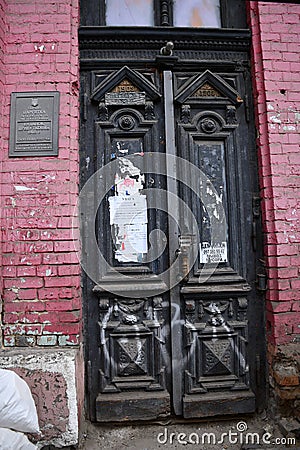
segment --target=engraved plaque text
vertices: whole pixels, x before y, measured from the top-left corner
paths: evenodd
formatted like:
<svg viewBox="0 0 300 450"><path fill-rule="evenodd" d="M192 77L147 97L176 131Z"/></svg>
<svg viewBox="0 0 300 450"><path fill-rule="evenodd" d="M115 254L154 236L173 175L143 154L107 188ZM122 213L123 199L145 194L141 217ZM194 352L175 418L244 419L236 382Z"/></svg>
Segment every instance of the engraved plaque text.
<svg viewBox="0 0 300 450"><path fill-rule="evenodd" d="M58 129L59 107L59 92L27 92L25 93L11 93L10 139L9 155L12 157L29 156L54 156L58 154Z"/></svg>

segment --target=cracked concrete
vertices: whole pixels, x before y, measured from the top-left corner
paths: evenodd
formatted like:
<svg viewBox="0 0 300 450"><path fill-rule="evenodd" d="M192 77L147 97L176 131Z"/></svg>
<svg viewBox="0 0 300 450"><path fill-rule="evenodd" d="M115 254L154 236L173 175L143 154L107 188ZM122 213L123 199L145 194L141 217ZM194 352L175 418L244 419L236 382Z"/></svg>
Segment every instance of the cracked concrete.
<svg viewBox="0 0 300 450"><path fill-rule="evenodd" d="M188 449L209 450L240 450L265 449L282 450L286 449L293 450L300 450L300 441L297 442L294 434L285 432L271 419L265 414L254 416L235 417L230 419L206 422L202 421L194 422L182 422L172 420L140 425L115 425L84 423L80 440L79 450L124 450L160 450Z"/></svg>

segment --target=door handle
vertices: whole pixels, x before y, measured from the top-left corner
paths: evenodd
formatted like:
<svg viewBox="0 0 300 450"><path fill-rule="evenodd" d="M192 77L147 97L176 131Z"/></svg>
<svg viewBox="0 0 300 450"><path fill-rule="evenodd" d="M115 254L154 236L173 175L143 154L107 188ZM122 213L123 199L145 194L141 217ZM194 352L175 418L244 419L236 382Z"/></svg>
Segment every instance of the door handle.
<svg viewBox="0 0 300 450"><path fill-rule="evenodd" d="M181 235L183 236L179 236L179 247L176 251L175 254L178 259L179 257L180 276L185 282L191 269L190 265L190 261L192 244L192 235Z"/></svg>

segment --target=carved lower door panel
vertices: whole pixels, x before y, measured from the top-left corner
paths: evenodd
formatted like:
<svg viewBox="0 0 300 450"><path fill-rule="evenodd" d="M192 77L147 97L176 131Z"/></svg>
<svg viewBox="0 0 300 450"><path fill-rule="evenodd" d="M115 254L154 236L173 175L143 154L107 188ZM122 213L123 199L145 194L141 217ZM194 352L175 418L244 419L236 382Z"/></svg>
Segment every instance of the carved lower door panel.
<svg viewBox="0 0 300 450"><path fill-rule="evenodd" d="M217 300L213 296L199 299L187 298L185 302L185 316L184 333L186 365L185 375L185 395L183 399L183 411L184 417L201 417L215 415L217 410L219 414L233 414L253 411L255 407L255 396L249 388L248 341L247 297L229 297Z"/></svg>
<svg viewBox="0 0 300 450"><path fill-rule="evenodd" d="M99 302L100 315L99 320L100 346L100 393L96 401L96 420L101 421L109 419L113 421L153 419L170 415L170 397L166 387L165 343L164 329L166 324L163 315L162 297L156 296L144 299L102 298Z"/></svg>

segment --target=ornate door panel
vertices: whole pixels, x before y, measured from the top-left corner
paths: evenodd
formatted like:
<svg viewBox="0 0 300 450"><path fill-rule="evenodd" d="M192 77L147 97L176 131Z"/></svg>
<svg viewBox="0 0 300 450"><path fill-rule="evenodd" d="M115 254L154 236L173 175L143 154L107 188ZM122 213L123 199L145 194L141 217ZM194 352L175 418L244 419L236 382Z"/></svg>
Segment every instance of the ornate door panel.
<svg viewBox="0 0 300 450"><path fill-rule="evenodd" d="M86 325L87 397L90 418L96 421L151 420L174 414L188 418L251 412L256 408L255 395L262 393L258 381L262 350L256 348L262 321L261 298L256 289L256 258L259 212L254 194L256 190L255 159L248 101L247 70L241 66L214 64L201 69L196 62L187 64L184 69L175 56L158 56L155 62L123 64L115 60L104 67L86 68L82 72L82 118L81 147L82 187L81 196L82 244Z"/></svg>
<svg viewBox="0 0 300 450"><path fill-rule="evenodd" d="M248 159L248 142L244 134L247 126L242 97L246 94L243 88L243 76L235 74L216 74L208 70L202 73L175 73L175 92L177 143L177 155L196 165L207 178L200 181L201 201L184 186L179 187L181 199L192 209L197 221L199 233L199 251L194 265L187 279L180 287L183 328L182 332L184 360L181 370L184 374L183 417L199 417L212 415L251 411L255 406L255 397L250 389L248 348L249 302L254 300L249 278L251 263L246 260L252 252L245 240L251 239L252 210L251 183L249 171L242 168ZM213 217L224 231L216 234L212 226ZM211 271L205 282L200 279Z"/></svg>

